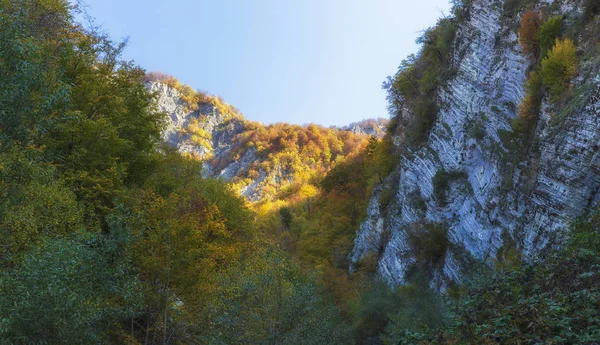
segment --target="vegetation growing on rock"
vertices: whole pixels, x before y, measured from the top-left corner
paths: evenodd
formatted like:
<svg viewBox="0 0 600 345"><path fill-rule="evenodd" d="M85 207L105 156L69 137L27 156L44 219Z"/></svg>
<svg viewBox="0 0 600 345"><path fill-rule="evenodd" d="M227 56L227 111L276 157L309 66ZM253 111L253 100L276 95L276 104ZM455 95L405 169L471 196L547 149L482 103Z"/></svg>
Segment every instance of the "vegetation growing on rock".
<svg viewBox="0 0 600 345"><path fill-rule="evenodd" d="M236 109L219 98L196 91L163 74L147 74L141 68L120 59L123 45L76 24L73 15L76 8L61 0L0 0L0 333L0 343L105 344L523 344L527 343L590 344L600 338L598 317L600 294L600 213L594 210L573 222L569 231L556 230L557 238L536 258L523 262L521 229L494 217L497 199L469 208L471 225L482 215L503 233L481 263L459 279L448 279L441 274L454 274L468 242L485 233L468 233L472 238L458 240L448 192L467 194L455 187L456 181L471 187L472 172L459 164L460 156L441 157L434 130L448 83L457 72L456 38L471 15L472 1L456 1L453 12L456 17L444 18L420 37L421 53L404 61L397 74L386 83L393 120L385 136L378 137L332 128L278 124L266 126L244 120ZM580 25L588 25L586 33L569 38L571 18L548 15L546 7L524 13L520 32L523 48L534 56L518 117L510 132L503 110L516 108L515 102L483 104L503 121L499 126L480 111L464 143L472 155L481 154L487 141L500 139L525 190L524 174L539 167L518 160L537 154L534 144L543 106L568 113L577 93L570 88L581 68L597 72L593 54L598 51L594 24L599 11L595 1L585 0ZM227 140L227 156L194 160L160 142L166 116L155 108L155 96L146 88L148 82L161 82L175 89L193 117L180 130L193 144L214 152L216 139L204 126L201 105L209 105L226 118L218 127L237 122L244 128ZM375 251L362 256L349 272L351 251L359 228L373 221ZM391 286L377 276L397 263L380 260L385 251L405 255L407 275L402 286ZM222 169L242 159L250 151L253 159L229 181L202 177L203 164ZM260 181L261 197L251 203L239 194L268 173L273 179ZM535 1L513 0L504 2L504 11L515 17ZM410 163L433 159L426 176L411 176ZM442 135L458 141L462 126L445 120ZM397 188L398 180L411 178L418 184L407 191ZM498 172L482 164L476 172L496 180ZM391 239L403 236L409 249L389 245ZM403 223L402 213L418 220ZM369 206L372 193L380 203ZM407 198L407 204L398 205L398 197ZM580 152L571 147L568 154L575 156ZM577 46L586 51L578 58Z"/></svg>

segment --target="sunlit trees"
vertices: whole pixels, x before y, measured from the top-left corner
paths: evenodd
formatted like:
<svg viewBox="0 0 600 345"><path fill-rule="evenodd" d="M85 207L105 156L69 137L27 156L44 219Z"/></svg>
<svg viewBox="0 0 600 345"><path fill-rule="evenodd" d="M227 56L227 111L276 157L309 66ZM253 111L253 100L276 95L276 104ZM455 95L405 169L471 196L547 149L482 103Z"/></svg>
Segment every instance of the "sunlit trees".
<svg viewBox="0 0 600 345"><path fill-rule="evenodd" d="M244 200L234 194L222 181L202 179L199 174L200 166L199 162L181 157L177 152L168 151L164 159L142 189L132 191L125 197L125 204L132 212L129 225L137 241L131 245L134 258L132 263L139 271L139 278L144 289L144 310L135 320L138 337L164 340L168 338L179 341L190 340L191 334L187 331L196 321L197 316L205 312L207 301L215 287L215 276L240 258L252 238L252 214L245 206Z"/></svg>
<svg viewBox="0 0 600 345"><path fill-rule="evenodd" d="M248 178L255 178L261 175L274 175L281 183L273 183L272 179L266 179L258 188L258 192L264 200L276 198L278 193L287 193L281 188L294 184L298 186L305 185L306 188L295 190L300 193L295 198L313 197L316 193L313 179L321 177L339 161L360 151L366 143L368 137L346 131L314 125L300 126L281 123L265 126L259 123L244 122L245 128L243 132L235 136L233 140L234 145L227 158L215 163L218 169L222 169L233 161L239 159L251 149L254 149L259 160L251 165L237 177L236 185L241 189L251 182ZM284 176L288 176L289 180L285 181Z"/></svg>
<svg viewBox="0 0 600 345"><path fill-rule="evenodd" d="M174 76L159 72L152 72L147 74L144 78L146 82L155 82L164 84L178 91L180 97L186 105L186 110L192 112L198 110L200 105L205 104L210 104L222 115L230 117L240 117L239 111L231 105L226 103L220 96L212 96L200 90L195 90L189 86L181 83Z"/></svg>

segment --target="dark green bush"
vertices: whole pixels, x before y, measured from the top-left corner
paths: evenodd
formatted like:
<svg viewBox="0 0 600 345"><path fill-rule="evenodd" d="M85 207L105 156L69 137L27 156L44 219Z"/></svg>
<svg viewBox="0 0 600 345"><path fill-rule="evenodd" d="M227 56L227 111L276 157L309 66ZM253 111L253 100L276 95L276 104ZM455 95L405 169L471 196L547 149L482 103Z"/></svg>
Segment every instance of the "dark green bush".
<svg viewBox="0 0 600 345"><path fill-rule="evenodd" d="M380 210L382 211L382 212L386 210L395 195L395 191L387 185L381 192L379 199Z"/></svg>
<svg viewBox="0 0 600 345"><path fill-rule="evenodd" d="M403 131L406 142L410 145L417 145L423 142L437 118L438 110L437 99L438 91L442 84L452 76L453 72L452 55L454 39L456 34L456 23L454 19L441 19L436 27L428 29L416 42L423 45L418 56L411 56L402 63L397 74L383 84L388 93L389 109L393 116L399 116L405 106L412 112L412 117L403 119L401 124L407 128Z"/></svg>
<svg viewBox="0 0 600 345"><path fill-rule="evenodd" d="M285 231L286 230L290 230L292 223L293 219L293 215L289 207L281 207L279 211L281 220L281 224Z"/></svg>
<svg viewBox="0 0 600 345"><path fill-rule="evenodd" d="M592 18L599 13L600 13L600 1L596 0L585 0L584 5L584 18L587 20Z"/></svg>
<svg viewBox="0 0 600 345"><path fill-rule="evenodd" d="M473 125L470 132L471 137L480 140L484 138L486 134L486 132L484 124L480 121L476 121Z"/></svg>
<svg viewBox="0 0 600 345"><path fill-rule="evenodd" d="M462 171L453 171L449 172L442 168L436 172L432 180L434 190L434 194L440 206L445 206L447 202L447 192L449 187L449 183L454 180L467 177L466 173Z"/></svg>
<svg viewBox="0 0 600 345"><path fill-rule="evenodd" d="M562 16L553 16L544 22L541 26L538 33L538 39L541 51L541 55L543 58L554 45L557 39L561 37L563 26L563 20Z"/></svg>
<svg viewBox="0 0 600 345"><path fill-rule="evenodd" d="M519 107L518 118L513 121L513 131L516 133L521 135L523 139L527 140L528 138L527 134L535 129L535 125L539 115L543 96L542 81L539 73L535 71L531 72L525 85L526 95Z"/></svg>
<svg viewBox="0 0 600 345"><path fill-rule="evenodd" d="M442 299L433 291L429 287L426 279L417 279L412 283L392 289L381 281L373 283L365 289L360 298L354 324L355 340L357 344L382 344L382 340L385 344L393 344L398 337L402 337L404 332L416 331L425 327L429 329L436 329L444 325L444 307Z"/></svg>
<svg viewBox="0 0 600 345"><path fill-rule="evenodd" d="M436 223L431 223L421 224L417 223L412 225L407 232L408 237L417 258L417 266L428 265L434 266L443 264L449 244L447 233L447 228L444 224Z"/></svg>

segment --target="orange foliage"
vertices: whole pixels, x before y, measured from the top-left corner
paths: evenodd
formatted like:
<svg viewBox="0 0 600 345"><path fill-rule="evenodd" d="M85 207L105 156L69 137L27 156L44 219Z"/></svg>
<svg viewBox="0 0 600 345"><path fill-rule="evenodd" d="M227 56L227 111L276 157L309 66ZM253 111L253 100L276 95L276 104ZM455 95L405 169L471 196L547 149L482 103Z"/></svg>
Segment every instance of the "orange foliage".
<svg viewBox="0 0 600 345"><path fill-rule="evenodd" d="M525 97L519 107L519 111L518 115L519 119L526 121L526 123L530 123L533 121L537 120L540 109L542 97L541 88L541 80L539 75L536 71L532 71L526 83L525 88L527 93Z"/></svg>
<svg viewBox="0 0 600 345"><path fill-rule="evenodd" d="M295 180L305 180L315 175L321 175L330 169L336 160L359 151L366 145L367 136L354 134L350 132L318 126L313 124L304 126L281 123L265 126L259 123L247 122L245 130L233 139L233 147L227 160L219 162L221 168L230 162L240 158L249 148L254 148L258 157L263 158L261 162L252 165L244 177L257 176L257 171L263 170L268 174L275 167L279 168L288 175L293 175Z"/></svg>
<svg viewBox="0 0 600 345"><path fill-rule="evenodd" d="M537 58L539 54L539 49L538 32L542 21L540 13L536 11L531 10L524 13L521 19L520 27L519 32L519 40L522 50L527 54L532 55Z"/></svg>
<svg viewBox="0 0 600 345"><path fill-rule="evenodd" d="M539 106L536 105L535 102L531 96L527 95L523 100L519 107L519 111L518 115L519 119L530 121L535 119L537 117L537 113L536 109L539 109Z"/></svg>

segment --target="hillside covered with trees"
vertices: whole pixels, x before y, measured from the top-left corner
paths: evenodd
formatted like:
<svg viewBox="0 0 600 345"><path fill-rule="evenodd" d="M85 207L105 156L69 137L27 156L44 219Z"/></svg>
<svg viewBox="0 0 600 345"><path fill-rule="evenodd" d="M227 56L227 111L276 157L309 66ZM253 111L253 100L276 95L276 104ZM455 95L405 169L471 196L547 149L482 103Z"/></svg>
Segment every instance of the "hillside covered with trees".
<svg viewBox="0 0 600 345"><path fill-rule="evenodd" d="M469 138L468 147L486 147L477 154L493 153L510 172L525 171L515 179L505 171L502 181L506 199L516 198L511 188L536 190L525 182L533 176L531 162L543 161L536 151L547 131L541 124L551 112L553 124L583 109L597 112L597 91L592 86L600 52L600 8L595 0L569 1L574 10L563 16L562 7L530 0L500 0L490 7L486 0L454 1L453 13L422 34L420 51L403 62L397 74L385 81L392 121L371 120L341 128L284 124L265 125L244 119L239 110L218 97L199 92L169 76L147 71L121 57L125 45L74 19L80 8L64 0L0 0L0 344L456 344L597 344L600 340L600 216L593 201L558 234L565 234L542 250L530 252L514 221L498 232L501 242L490 254L479 258L452 224L468 203L453 208L463 195L474 195L473 170L447 169L430 164L435 174L419 175L416 167L446 151L450 158L453 147L436 144L459 133ZM497 42L517 46L527 59L521 104L503 104L492 113L512 112L510 126L496 130L492 114L477 113L470 123L449 122L447 110L459 104L453 82L466 72L455 62L469 53L461 50L460 40L482 6L501 15L508 36L519 39L506 43L500 35ZM396 283L389 261L391 251L397 257L410 251L401 284ZM590 139L590 149L570 153L571 158L599 150ZM495 203L486 204L487 219L496 216ZM566 132L576 125L563 123L556 126ZM467 264L449 266L459 255ZM406 180L418 181L403 189ZM536 199L535 192L521 198Z"/></svg>

